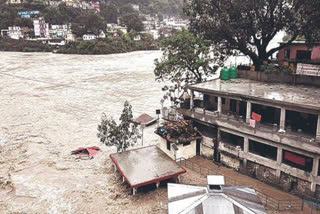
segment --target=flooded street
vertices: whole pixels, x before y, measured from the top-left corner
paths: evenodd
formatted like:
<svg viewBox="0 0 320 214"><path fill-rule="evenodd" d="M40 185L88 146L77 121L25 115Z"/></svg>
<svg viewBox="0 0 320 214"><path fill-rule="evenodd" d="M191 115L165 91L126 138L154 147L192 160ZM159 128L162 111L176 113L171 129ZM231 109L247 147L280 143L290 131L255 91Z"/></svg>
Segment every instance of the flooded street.
<svg viewBox="0 0 320 214"><path fill-rule="evenodd" d="M0 52L0 193L0 213L24 212L31 213L147 213L152 212L159 213L163 204L164 199L156 200L157 194L149 192L144 195L139 195L135 198L130 195L129 191L112 172L109 154L115 152L114 148L107 147L100 143L96 136L98 123L103 112L118 119L123 107L124 100L128 100L133 107L134 117L144 112L154 116L156 108L160 108L160 100L162 96L161 85L154 81L153 66L154 59L160 57L161 53L157 51L152 52L139 52L102 56L61 55L47 53L16 53ZM71 151L82 146L98 146L102 149L93 160L80 160L70 155ZM157 137L153 134L154 126L145 130L144 144L157 144ZM164 188L156 191L166 191ZM146 197L142 201L139 197ZM149 201L153 201L151 207Z"/></svg>

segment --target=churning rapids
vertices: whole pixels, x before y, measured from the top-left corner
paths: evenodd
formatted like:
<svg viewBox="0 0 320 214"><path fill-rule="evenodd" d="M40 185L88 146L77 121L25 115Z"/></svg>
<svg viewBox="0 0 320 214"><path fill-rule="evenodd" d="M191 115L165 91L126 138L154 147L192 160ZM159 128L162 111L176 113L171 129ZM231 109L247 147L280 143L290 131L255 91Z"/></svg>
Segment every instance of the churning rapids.
<svg viewBox="0 0 320 214"><path fill-rule="evenodd" d="M133 107L135 117L144 112L155 116L155 109L159 108L162 95L161 84L154 81L154 59L161 57L161 51L142 52L98 56L76 55L60 55L48 53L20 53L0 52L0 194L0 213L24 212L31 213L161 213L165 205L159 195L152 192L132 197L127 189L113 173L108 155L116 150L102 145L96 136L97 128L103 111L116 118L121 114L124 101L128 100ZM102 150L93 160L80 160L70 155L70 151L82 146L99 146ZM153 133L154 127L145 130L144 142L150 144L157 144L157 138Z"/></svg>

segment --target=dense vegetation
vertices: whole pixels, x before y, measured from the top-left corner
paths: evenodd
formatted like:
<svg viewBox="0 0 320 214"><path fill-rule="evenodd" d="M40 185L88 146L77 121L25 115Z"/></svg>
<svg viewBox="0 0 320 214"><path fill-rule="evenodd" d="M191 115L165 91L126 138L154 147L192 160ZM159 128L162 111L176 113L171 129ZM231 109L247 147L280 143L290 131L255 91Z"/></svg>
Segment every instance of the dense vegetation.
<svg viewBox="0 0 320 214"><path fill-rule="evenodd" d="M312 36L315 32L319 32L319 22L320 18L319 7L319 1L309 0L302 1L298 0L237 0L233 1L227 0L218 0L214 1L208 0L191 0L187 1L186 10L191 19L191 30L197 34L202 34L213 43L231 51L238 52L250 57L257 69L275 53L286 46L293 42L299 35L303 35L307 38L316 38L316 34ZM268 46L277 33L283 31L287 32L290 37L287 44L282 44L275 48L269 49Z"/></svg>
<svg viewBox="0 0 320 214"><path fill-rule="evenodd" d="M157 43L148 35L142 35L141 41L134 41L129 35L124 35L118 38L110 38L95 40L88 41L72 42L58 49L57 53L74 54L102 54L123 53L132 51L145 50L153 50L158 49Z"/></svg>
<svg viewBox="0 0 320 214"><path fill-rule="evenodd" d="M52 51L52 48L49 46L38 41L17 40L6 38L4 38L0 37L0 51L7 51L26 52L48 52Z"/></svg>

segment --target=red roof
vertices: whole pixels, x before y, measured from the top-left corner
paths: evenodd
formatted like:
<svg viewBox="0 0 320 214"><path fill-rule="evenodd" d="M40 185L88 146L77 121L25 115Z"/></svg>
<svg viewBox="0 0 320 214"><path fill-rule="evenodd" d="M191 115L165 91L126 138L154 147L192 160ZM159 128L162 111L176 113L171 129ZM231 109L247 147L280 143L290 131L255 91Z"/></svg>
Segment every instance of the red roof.
<svg viewBox="0 0 320 214"><path fill-rule="evenodd" d="M135 120L136 122L141 124L142 123L147 124L153 121L155 119L149 115L144 113L144 114L141 115Z"/></svg>

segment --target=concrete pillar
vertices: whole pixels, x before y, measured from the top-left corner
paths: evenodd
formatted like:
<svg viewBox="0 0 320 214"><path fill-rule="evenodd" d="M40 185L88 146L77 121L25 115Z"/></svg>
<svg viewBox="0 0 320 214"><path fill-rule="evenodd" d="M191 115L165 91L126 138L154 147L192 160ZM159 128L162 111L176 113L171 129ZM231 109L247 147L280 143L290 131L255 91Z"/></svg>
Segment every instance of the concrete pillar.
<svg viewBox="0 0 320 214"><path fill-rule="evenodd" d="M280 121L280 128L281 130L285 130L285 126L286 114L286 109L285 108L281 108Z"/></svg>
<svg viewBox="0 0 320 214"><path fill-rule="evenodd" d="M160 182L157 182L156 185L157 190L158 189L160 185Z"/></svg>
<svg viewBox="0 0 320 214"><path fill-rule="evenodd" d="M136 194L137 190L137 188L133 188L132 191L134 196Z"/></svg>
<svg viewBox="0 0 320 214"><path fill-rule="evenodd" d="M113 165L114 171L115 174L117 171L117 169L115 165Z"/></svg>
<svg viewBox="0 0 320 214"><path fill-rule="evenodd" d="M219 113L223 112L222 111L222 99L219 95L218 100L218 107L217 108Z"/></svg>
<svg viewBox="0 0 320 214"><path fill-rule="evenodd" d="M318 117L317 127L316 136L316 141L320 143L320 114L319 112Z"/></svg>
<svg viewBox="0 0 320 214"><path fill-rule="evenodd" d="M281 165L283 156L282 154L283 154L282 148L278 147L277 152L277 165L278 169L276 171L276 175L279 179L281 175L281 170L279 169Z"/></svg>
<svg viewBox="0 0 320 214"><path fill-rule="evenodd" d="M246 118L246 122L249 123L250 123L251 115L251 106L252 106L250 101L247 101L247 107Z"/></svg>
<svg viewBox="0 0 320 214"><path fill-rule="evenodd" d="M125 179L123 175L122 178L122 183L125 183Z"/></svg>
<svg viewBox="0 0 320 214"><path fill-rule="evenodd" d="M190 109L193 110L194 106L194 92L195 91L191 90L190 97Z"/></svg>
<svg viewBox="0 0 320 214"><path fill-rule="evenodd" d="M315 157L314 159L313 157L313 166L312 171L311 173L314 178L318 176L319 162L319 157ZM311 191L314 192L316 191L316 187L317 183L314 181L312 182L311 183Z"/></svg>
<svg viewBox="0 0 320 214"><path fill-rule="evenodd" d="M312 174L315 178L316 177L318 176L319 162L319 157L315 157L314 159L313 157L313 163Z"/></svg>
<svg viewBox="0 0 320 214"><path fill-rule="evenodd" d="M246 137L244 137L244 155L243 164L245 168L247 165L247 155L249 151L249 139Z"/></svg>

